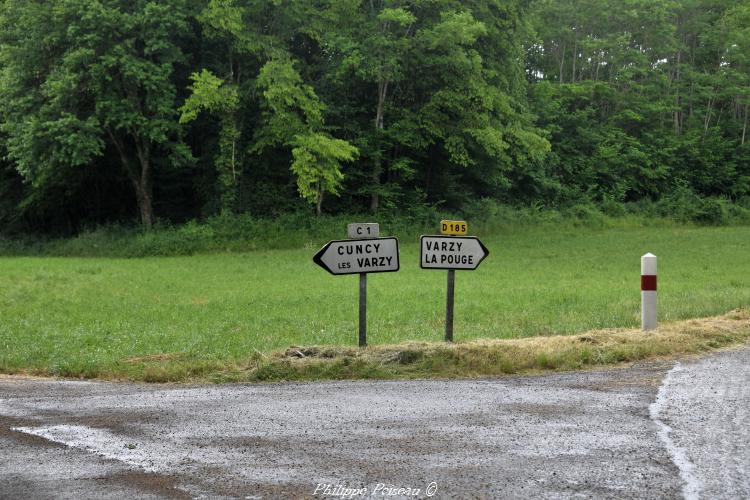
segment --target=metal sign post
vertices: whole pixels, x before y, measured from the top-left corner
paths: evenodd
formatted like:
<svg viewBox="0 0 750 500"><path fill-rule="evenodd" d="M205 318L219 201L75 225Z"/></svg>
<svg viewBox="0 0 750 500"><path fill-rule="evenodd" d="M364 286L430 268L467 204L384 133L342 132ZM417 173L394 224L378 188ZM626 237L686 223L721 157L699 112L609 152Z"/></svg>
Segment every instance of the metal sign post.
<svg viewBox="0 0 750 500"><path fill-rule="evenodd" d="M374 223L348 224L348 235L357 237L349 240L338 240L330 241L313 257L313 261L333 275L359 274L359 347L366 347L366 317L367 273L396 272L400 269L398 239L393 237L385 238L379 238L379 225Z"/></svg>
<svg viewBox="0 0 750 500"><path fill-rule="evenodd" d="M359 276L359 347L366 347L366 306L367 298L366 300L367 290L367 273L360 273Z"/></svg>
<svg viewBox="0 0 750 500"><path fill-rule="evenodd" d="M454 302L455 292L455 270L475 270L490 252L477 237L456 236L455 234L466 234L468 226L465 221L441 221L441 232L449 234L438 236L422 236L420 240L420 267L424 269L447 269L446 319L445 330L445 342L453 342L453 335Z"/></svg>
<svg viewBox="0 0 750 500"><path fill-rule="evenodd" d="M446 342L453 342L453 324L454 302L455 274L455 270L449 269L447 273L447 287L446 310L445 339Z"/></svg>

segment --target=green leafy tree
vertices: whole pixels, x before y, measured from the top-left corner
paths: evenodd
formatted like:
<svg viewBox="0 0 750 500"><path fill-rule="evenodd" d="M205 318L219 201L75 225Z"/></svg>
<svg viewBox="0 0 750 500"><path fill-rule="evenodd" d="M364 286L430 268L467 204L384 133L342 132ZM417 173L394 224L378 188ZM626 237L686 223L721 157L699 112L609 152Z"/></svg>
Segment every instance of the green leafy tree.
<svg viewBox="0 0 750 500"><path fill-rule="evenodd" d="M262 11L264 2L246 2L234 0L210 0L196 17L208 42L218 46L209 52L208 65L211 69L205 68L191 75L190 95L181 109L180 123L186 124L196 119L202 110L215 116L220 121L219 151L213 162L217 172L221 212L225 214L233 211L236 205L238 182L244 168L244 151L242 146L243 112L243 99L251 91L253 72L257 70L254 58L256 54L263 51L265 37L259 31L259 27L254 20L264 17Z"/></svg>
<svg viewBox="0 0 750 500"><path fill-rule="evenodd" d="M8 137L8 154L24 177L35 186L41 186L63 167L88 167L96 157L107 155L118 159L134 190L141 222L148 228L154 223L153 196L153 172L157 165L181 166L191 158L180 138L175 102L174 68L184 60L177 39L187 33L186 7L183 1L170 2L109 0L104 2L84 0L64 0L51 5L45 2L5 2L1 28L2 74L0 81L0 97L3 101L2 126Z"/></svg>
<svg viewBox="0 0 750 500"><path fill-rule="evenodd" d="M326 192L337 194L343 178L341 163L353 161L358 153L358 149L346 141L330 137L324 130L323 112L324 108L311 86L305 84L289 59L273 59L263 66L257 80L257 84L263 95L262 110L262 124L257 133L254 149L257 153L270 146L288 146L292 148L293 161L290 168L295 175L300 195L315 205L317 214L321 215L324 196Z"/></svg>
<svg viewBox="0 0 750 500"><path fill-rule="evenodd" d="M692 189L701 194L739 197L748 186L744 147L746 129L748 78L746 30L747 4L724 0L632 0L601 2L598 9L588 0L542 0L535 3L535 25L538 37L530 46L527 72L536 101L541 126L550 132L555 161L552 167L560 182L582 197L623 201L660 197L672 189ZM551 89L546 82L555 82L559 88Z"/></svg>
<svg viewBox="0 0 750 500"><path fill-rule="evenodd" d="M325 134L319 133L310 133L303 135L298 135L291 141L293 160L291 167L292 172L296 175L299 192L306 199L315 205L317 216L322 213L322 202L326 192L338 195L344 175L341 172L341 163L354 161L358 153L357 149L346 141L332 138Z"/></svg>
<svg viewBox="0 0 750 500"><path fill-rule="evenodd" d="M437 198L477 188L495 193L509 184L509 172L524 168L525 162L538 162L550 146L533 126L533 117L524 111L525 89L522 70L507 70L508 64L518 66L523 32L516 3L476 3L403 1L399 2L330 2L322 17L328 28L321 30L327 65L321 88L332 115L347 122L338 124L360 149L363 157L362 165L370 165L370 170L359 177L365 181L360 191L369 194L371 211L377 211L384 199L392 205L411 183L416 192L425 192ZM507 16L503 22L493 16L498 10ZM457 188L457 184L469 184L468 190Z"/></svg>
<svg viewBox="0 0 750 500"><path fill-rule="evenodd" d="M191 94L181 108L180 124L185 124L195 120L201 111L205 110L210 113L215 113L221 121L221 127L219 141L219 153L216 163L219 174L222 213L230 213L235 203L237 179L241 171L241 163L238 142L240 138L239 120L238 116L240 102L237 86L228 83L204 69L199 73L194 73L191 77L193 83L190 88Z"/></svg>

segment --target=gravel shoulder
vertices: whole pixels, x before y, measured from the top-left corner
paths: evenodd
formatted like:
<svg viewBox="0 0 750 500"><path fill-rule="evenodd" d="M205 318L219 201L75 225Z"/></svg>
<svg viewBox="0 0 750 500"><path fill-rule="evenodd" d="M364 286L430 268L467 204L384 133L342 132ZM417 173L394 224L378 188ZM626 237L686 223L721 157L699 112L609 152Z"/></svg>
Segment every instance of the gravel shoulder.
<svg viewBox="0 0 750 500"><path fill-rule="evenodd" d="M652 415L663 427L660 437L667 447L673 460L680 468L683 481L682 494L686 499L707 498L750 498L750 384L750 357L747 350L727 352L691 362L677 363L665 378L652 408Z"/></svg>
<svg viewBox="0 0 750 500"><path fill-rule="evenodd" d="M750 348L683 362L651 362L626 368L485 380L437 381L342 382L199 386L0 379L0 497L71 498L212 496L217 497L314 497L322 498L319 485L354 489L367 488L367 496L384 497L389 488L419 489L419 498L434 492L434 498L680 498L687 492L684 465L675 460L675 449L682 450L700 483L697 495L707 498L748 497L748 392L746 388L750 367Z"/></svg>

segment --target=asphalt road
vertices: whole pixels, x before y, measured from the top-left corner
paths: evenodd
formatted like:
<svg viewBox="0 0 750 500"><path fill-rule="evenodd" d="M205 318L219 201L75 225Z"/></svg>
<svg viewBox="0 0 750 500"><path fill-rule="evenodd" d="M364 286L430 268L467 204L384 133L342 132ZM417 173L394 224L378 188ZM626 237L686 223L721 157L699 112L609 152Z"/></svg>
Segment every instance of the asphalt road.
<svg viewBox="0 0 750 500"><path fill-rule="evenodd" d="M206 386L152 385L0 378L0 498L115 498L212 497L267 498L292 497L343 498L402 498L414 494L423 498L529 498L750 498L750 348L687 361L651 363L623 369L471 381L341 382L293 384Z"/></svg>

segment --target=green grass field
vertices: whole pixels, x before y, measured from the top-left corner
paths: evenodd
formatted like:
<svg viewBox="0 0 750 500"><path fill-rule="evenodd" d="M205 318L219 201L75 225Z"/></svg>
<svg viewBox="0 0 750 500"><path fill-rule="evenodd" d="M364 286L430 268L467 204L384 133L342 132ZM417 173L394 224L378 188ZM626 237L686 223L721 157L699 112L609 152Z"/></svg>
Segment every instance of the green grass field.
<svg viewBox="0 0 750 500"><path fill-rule="evenodd" d="M293 345L357 345L357 276L331 276L311 262L317 246L303 249L180 257L129 259L13 257L0 259L0 371L82 376L133 374L128 359L159 354L175 355L210 368ZM481 237L492 253L476 271L456 272L455 341L575 333L597 328L638 326L640 301L639 260L647 250L659 255L660 320L666 321L711 315L750 305L750 227L704 228L665 225L661 227L603 229L533 228ZM438 341L443 337L446 271L420 270L417 241L401 241L401 272L370 275L368 293L368 340L370 344L396 343L409 340Z"/></svg>

